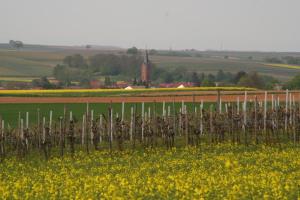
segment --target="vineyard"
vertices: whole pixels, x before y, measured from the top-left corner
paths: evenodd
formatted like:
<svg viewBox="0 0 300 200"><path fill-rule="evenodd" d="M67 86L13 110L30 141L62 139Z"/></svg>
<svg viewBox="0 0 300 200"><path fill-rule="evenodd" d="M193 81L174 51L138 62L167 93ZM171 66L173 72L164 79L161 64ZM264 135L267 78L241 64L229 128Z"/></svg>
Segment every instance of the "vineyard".
<svg viewBox="0 0 300 200"><path fill-rule="evenodd" d="M11 126L12 122L7 122L2 117L0 125L0 146L1 166L0 195L6 199L48 199L55 198L62 199L77 198L81 199L94 198L112 199L116 198L183 199L200 198L219 199L228 198L232 199L263 198L299 198L299 185L300 175L299 171L300 113L300 98L292 92L286 91L284 97L264 92L264 99L249 95L246 91L243 96L237 95L236 101L227 102L223 100L221 92L217 92L216 102L199 101L194 95L192 102L186 102L118 103L109 103L100 113L95 105L85 104L85 111L80 115L65 105L61 111L51 110L47 113L36 110L36 113L21 111L15 121L16 126ZM54 112L62 115L54 117Z"/></svg>
<svg viewBox="0 0 300 200"><path fill-rule="evenodd" d="M95 112L87 102L85 113L81 116L76 116L65 105L62 115L53 120L53 110L49 111L48 116L41 115L40 110L36 110L35 122L30 121L29 112L19 113L16 129L9 125L5 126L5 121L1 119L1 158L14 154L23 157L35 150L42 151L45 159L49 159L52 149L59 149L60 157L69 152L74 155L77 149L85 150L88 154L91 150L107 149L111 150L122 150L126 148L146 148L164 146L169 149L178 146L197 146L202 143L209 144L227 143L249 145L263 143L267 145L280 145L287 142L299 143L300 137L299 131L300 127L300 104L295 100L295 96L287 91L284 103L278 98L272 94L271 103L266 92L264 101L260 101L256 98L249 101L246 91L243 100L238 97L237 102L222 102L222 98L219 92L217 103L207 103L194 101L190 103L181 102L181 105L174 102L164 103L160 106L155 102L151 103L129 104L130 108L122 103L119 110L115 111L112 104L107 107L107 111L100 113Z"/></svg>

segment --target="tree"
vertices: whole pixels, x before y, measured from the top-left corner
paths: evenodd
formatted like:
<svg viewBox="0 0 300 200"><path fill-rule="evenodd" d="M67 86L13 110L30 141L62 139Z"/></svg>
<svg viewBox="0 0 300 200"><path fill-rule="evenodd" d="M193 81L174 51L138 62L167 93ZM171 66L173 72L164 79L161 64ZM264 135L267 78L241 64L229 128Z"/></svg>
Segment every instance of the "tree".
<svg viewBox="0 0 300 200"><path fill-rule="evenodd" d="M89 60L90 66L89 64L88 69L94 73L98 73L105 76L113 76L121 74L124 76L127 76L131 78L134 77L138 77L140 74L140 67L143 62L143 57L138 55L134 56L124 55L120 56L112 54L97 54L95 55L90 57ZM150 62L151 70L152 73L156 73L157 68L156 68L154 64Z"/></svg>
<svg viewBox="0 0 300 200"><path fill-rule="evenodd" d="M41 78L41 86L46 89L50 89L55 87L49 82L49 80L47 78L47 76L46 78L45 76Z"/></svg>
<svg viewBox="0 0 300 200"><path fill-rule="evenodd" d="M11 40L10 39L9 44L12 48L16 48L19 49L23 47L24 45L22 41L17 41Z"/></svg>
<svg viewBox="0 0 300 200"><path fill-rule="evenodd" d="M172 72L172 75L174 79L174 80L179 81L186 81L183 79L185 79L187 72L186 68L184 67L179 67L175 68Z"/></svg>
<svg viewBox="0 0 300 200"><path fill-rule="evenodd" d="M274 89L276 85L278 85L280 83L279 80L278 80L275 78L271 76L262 76L262 78L264 82L264 89L269 90L270 90Z"/></svg>
<svg viewBox="0 0 300 200"><path fill-rule="evenodd" d="M270 58L265 58L265 62L272 63L282 63L282 60L276 57L272 57Z"/></svg>
<svg viewBox="0 0 300 200"><path fill-rule="evenodd" d="M136 76L133 80L132 84L135 85L137 85L137 81Z"/></svg>
<svg viewBox="0 0 300 200"><path fill-rule="evenodd" d="M10 40L9 43L9 44L12 48L13 46L14 48L15 42L14 40Z"/></svg>
<svg viewBox="0 0 300 200"><path fill-rule="evenodd" d="M224 70L219 70L216 76L216 80L219 81L224 81L226 78L226 76L224 72L222 71Z"/></svg>
<svg viewBox="0 0 300 200"><path fill-rule="evenodd" d="M133 48L129 48L127 51L127 54L137 55L138 53L138 49L135 47L131 47Z"/></svg>
<svg viewBox="0 0 300 200"><path fill-rule="evenodd" d="M286 83L285 88L288 89L300 89L300 74L296 75L293 79Z"/></svg>
<svg viewBox="0 0 300 200"><path fill-rule="evenodd" d="M112 84L111 80L109 76L106 76L104 82L104 84L107 88L107 86L111 86Z"/></svg>
<svg viewBox="0 0 300 200"><path fill-rule="evenodd" d="M35 87L41 87L45 89L51 89L56 88L56 86L50 83L48 79L46 79L48 78L44 76L44 77L39 78L41 79L36 79L32 80L32 85Z"/></svg>
<svg viewBox="0 0 300 200"><path fill-rule="evenodd" d="M202 82L205 78L205 74L202 72L199 77L200 81L200 84L202 84Z"/></svg>
<svg viewBox="0 0 300 200"><path fill-rule="evenodd" d="M246 87L251 87L256 88L263 89L265 88L265 84L264 81L261 76L259 76L257 72L254 72L249 74L245 76L244 76L239 80L238 85Z"/></svg>
<svg viewBox="0 0 300 200"><path fill-rule="evenodd" d="M235 85L236 84L240 81L241 78L247 75L247 73L243 71L239 71L235 76L232 81Z"/></svg>
<svg viewBox="0 0 300 200"><path fill-rule="evenodd" d="M149 52L150 55L157 55L158 54L157 50L153 49L152 48Z"/></svg>
<svg viewBox="0 0 300 200"><path fill-rule="evenodd" d="M196 86L200 86L200 80L197 73L195 72L193 72L192 75L191 80L195 87Z"/></svg>
<svg viewBox="0 0 300 200"><path fill-rule="evenodd" d="M58 65L54 68L53 73L53 75L54 77L65 85L69 85L70 84L72 79L71 77L71 73L67 67L63 65Z"/></svg>
<svg viewBox="0 0 300 200"><path fill-rule="evenodd" d="M156 67L153 63L150 64L151 68L151 81L163 80L162 76L166 71L165 69ZM176 80L178 80L175 77L173 78Z"/></svg>
<svg viewBox="0 0 300 200"><path fill-rule="evenodd" d="M88 71L83 69L73 68L68 67L64 65L58 65L54 68L53 72L53 76L58 80L64 85L66 86L70 85L72 81L77 81L81 82L84 79L91 79L91 73Z"/></svg>
<svg viewBox="0 0 300 200"><path fill-rule="evenodd" d="M297 65L300 64L300 57L287 56L282 58L287 64Z"/></svg>
<svg viewBox="0 0 300 200"><path fill-rule="evenodd" d="M205 77L204 80L203 80L201 85L205 87L214 87L215 86L215 82L214 82L210 79L207 77Z"/></svg>
<svg viewBox="0 0 300 200"><path fill-rule="evenodd" d="M105 54L97 54L90 57L86 60L82 55L76 54L74 55L66 56L63 61L64 65L59 65L54 68L53 73L55 77L66 85L68 85L73 81L79 81L84 83L86 78L88 78L88 80L92 80L93 76L115 76L120 74L124 77L130 77L130 79L134 77L138 77L140 74L140 67L143 62L143 57L138 55L134 56L125 55ZM154 74L153 78L158 78L161 74L161 70L155 67L155 65L151 63L151 75Z"/></svg>
<svg viewBox="0 0 300 200"><path fill-rule="evenodd" d="M63 63L69 67L76 68L86 68L87 66L87 64L83 56L79 54L75 54L71 56L66 56L63 61Z"/></svg>
<svg viewBox="0 0 300 200"><path fill-rule="evenodd" d="M211 74L207 75L207 76L204 74L200 76L203 78L201 84L201 86L212 87L216 86L215 85L215 77Z"/></svg>
<svg viewBox="0 0 300 200"><path fill-rule="evenodd" d="M252 81L253 81L253 85L257 88L264 89L265 85L265 83L263 79L257 72L252 72L254 73L250 73L249 75Z"/></svg>
<svg viewBox="0 0 300 200"><path fill-rule="evenodd" d="M215 76L211 74L207 74L209 75L207 77L209 81L213 82L217 81L215 79Z"/></svg>
<svg viewBox="0 0 300 200"><path fill-rule="evenodd" d="M238 83L238 85L245 87L250 87L255 88L253 81L251 80L251 76L250 78L247 74L247 76L242 77Z"/></svg>
<svg viewBox="0 0 300 200"><path fill-rule="evenodd" d="M40 87L40 79L33 79L32 82L32 86L35 87Z"/></svg>
<svg viewBox="0 0 300 200"><path fill-rule="evenodd" d="M165 72L163 75L164 78L163 79L165 83L171 83L175 80L174 79L171 73L169 72Z"/></svg>
<svg viewBox="0 0 300 200"><path fill-rule="evenodd" d="M72 56L66 56L63 60L63 64L64 64L70 67L72 64Z"/></svg>

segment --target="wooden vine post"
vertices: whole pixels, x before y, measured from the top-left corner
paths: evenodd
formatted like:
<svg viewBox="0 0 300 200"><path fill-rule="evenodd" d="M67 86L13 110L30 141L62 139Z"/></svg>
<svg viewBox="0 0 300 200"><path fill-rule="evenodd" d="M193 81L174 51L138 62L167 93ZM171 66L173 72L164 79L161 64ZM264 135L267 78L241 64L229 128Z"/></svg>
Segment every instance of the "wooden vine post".
<svg viewBox="0 0 300 200"><path fill-rule="evenodd" d="M64 139L63 130L63 117L60 117L59 120L59 133L60 137L59 141L60 151L60 155L62 158L64 154L64 150L63 137Z"/></svg>
<svg viewBox="0 0 300 200"><path fill-rule="evenodd" d="M143 101L142 103L142 111L141 115L142 119L142 128L141 126L142 130L142 134L141 132L142 136L141 134L142 142L143 144L144 139L144 135L145 121L145 105Z"/></svg>
<svg viewBox="0 0 300 200"><path fill-rule="evenodd" d="M286 102L285 107L285 131L287 134L287 130L288 118L288 106L289 92L290 91L286 90L286 99L285 104Z"/></svg>
<svg viewBox="0 0 300 200"><path fill-rule="evenodd" d="M245 139L245 143L247 146L247 133L246 129L247 125L247 91L245 91L244 99L243 114L244 119L243 122L243 130Z"/></svg>

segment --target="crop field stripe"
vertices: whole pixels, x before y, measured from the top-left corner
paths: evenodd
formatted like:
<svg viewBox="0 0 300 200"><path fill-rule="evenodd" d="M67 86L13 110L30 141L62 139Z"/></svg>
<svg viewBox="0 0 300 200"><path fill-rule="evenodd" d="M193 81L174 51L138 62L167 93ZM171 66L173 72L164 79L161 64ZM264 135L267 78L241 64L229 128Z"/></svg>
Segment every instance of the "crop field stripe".
<svg viewBox="0 0 300 200"><path fill-rule="evenodd" d="M118 93L124 94L126 93L130 94L140 92L173 92L194 91L219 91L217 90L226 91L253 91L257 90L255 88L241 87L188 87L186 88L154 88L136 89L132 89L128 90L124 89L60 89L38 90L0 90L0 95L4 96L7 95L7 96L12 95L31 95L38 94L45 95L50 94L48 95L55 94L76 94L78 95L88 93L86 94L100 93L98 94L105 93L113 93L111 94Z"/></svg>
<svg viewBox="0 0 300 200"><path fill-rule="evenodd" d="M32 103L24 104L0 104L0 115L4 121L12 126L17 125L17 121L19 113L21 113L21 117L25 119L27 111L30 115L30 123L36 123L37 119L37 112L39 109L40 116L44 116L48 118L50 111L53 111L53 121L59 121L58 118L64 115L64 108L65 106L68 112L72 111L74 119L81 120L83 115L86 111L86 103L71 103L67 104L59 103L48 104L44 103ZM98 118L100 114L107 114L109 108L111 105L115 113L121 115L122 111L122 104L118 103L89 103L90 110L94 110L94 116L98 116ZM136 106L138 113L141 113L142 103L125 103L124 110L125 117L128 118L130 117L130 113L131 107ZM155 104L157 114L162 114L163 103L145 102L145 110L148 110L149 106L153 110ZM178 112L181 106L181 102L173 104ZM186 103L189 110L192 111L192 103ZM166 106L174 107L172 102L167 102ZM200 106L199 101L196 105Z"/></svg>
<svg viewBox="0 0 300 200"><path fill-rule="evenodd" d="M155 101L158 102L174 102L172 101L179 102L183 101L188 102L193 102L194 100L197 102L201 102L202 100L206 102L216 102L217 98L216 94L191 95L187 96L179 95L174 95L168 94L168 96L138 96L138 94L135 96L114 96L92 97L0 97L0 103L4 104L15 103L84 103L88 102L93 103L111 103L109 102L118 103L126 102L129 103L142 102L146 102L150 103ZM238 98L243 99L244 95L242 94L234 94L228 95L226 94L221 96L223 101L228 102L235 102ZM248 93L248 99L254 101L255 97L260 101L264 100L264 92L259 92L255 93ZM277 98L278 98L283 102L285 98L285 94L283 92L277 93L270 93L268 94L273 94ZM295 91L291 93L294 95L297 101L300 96L299 91ZM268 101L271 101L271 95L268 95Z"/></svg>
<svg viewBox="0 0 300 200"><path fill-rule="evenodd" d="M300 70L300 66L295 65L281 64L265 64L263 65L273 67L280 68L295 69L296 69Z"/></svg>

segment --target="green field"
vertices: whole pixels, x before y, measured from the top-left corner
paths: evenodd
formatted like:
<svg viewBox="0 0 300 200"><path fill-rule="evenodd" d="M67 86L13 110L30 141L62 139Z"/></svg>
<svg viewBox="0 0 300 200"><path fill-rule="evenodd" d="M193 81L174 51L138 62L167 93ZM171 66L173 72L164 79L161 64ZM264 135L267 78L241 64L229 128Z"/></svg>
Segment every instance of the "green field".
<svg viewBox="0 0 300 200"><path fill-rule="evenodd" d="M37 48L26 47L20 50L16 50L1 48L0 44L0 72L1 76L26 76L24 77L33 76L51 76L53 68L58 64L62 63L63 58L68 55L78 54L82 54L86 57L99 53L108 53L111 51L107 51L93 50L89 51L81 49L67 48L35 47ZM113 51L112 53L117 53L117 51Z"/></svg>
<svg viewBox="0 0 300 200"><path fill-rule="evenodd" d="M1 76L48 76L52 74L52 69L55 64L60 62L61 57L57 58L59 59L54 59L50 53L29 52L13 51L12 52L8 51L0 51L0 68Z"/></svg>
<svg viewBox="0 0 300 200"><path fill-rule="evenodd" d="M81 120L86 110L87 105L83 103L69 104L62 104L58 103L52 104L46 104L40 103L42 104L0 104L0 114L5 121L5 124L9 123L11 127L12 126L16 126L17 124L19 113L20 111L21 117L25 119L26 112L29 112L30 119L30 123L37 123L38 109L40 110L40 117L44 116L48 121L50 110L54 111L53 112L53 120L58 121L59 117L64 116L64 108L66 105L67 113L67 118L69 115L69 111L72 111L73 115L75 119ZM90 110L94 110L94 116L96 117L102 114L107 115L109 107L112 106L114 113L121 115L121 111L122 103L115 103L111 104L105 103L94 103L89 105ZM138 113L141 113L142 103L125 103L125 116L129 121L130 117L131 107L136 106ZM156 106L156 113L161 115L162 111L163 103L145 103L145 112L147 112L149 107L151 107L151 113L153 111ZM173 108L173 103L166 103L165 105L166 112L169 106L172 113ZM190 112L193 110L193 103L185 103ZM175 108L178 113L182 103L175 103ZM199 108L200 104L196 102L195 106Z"/></svg>
<svg viewBox="0 0 300 200"><path fill-rule="evenodd" d="M0 76L0 81L7 82L21 82L28 83L32 82L33 79L37 79L40 77L26 77L10 76L2 76L1 78Z"/></svg>

